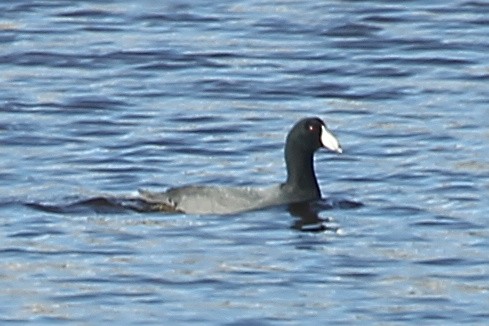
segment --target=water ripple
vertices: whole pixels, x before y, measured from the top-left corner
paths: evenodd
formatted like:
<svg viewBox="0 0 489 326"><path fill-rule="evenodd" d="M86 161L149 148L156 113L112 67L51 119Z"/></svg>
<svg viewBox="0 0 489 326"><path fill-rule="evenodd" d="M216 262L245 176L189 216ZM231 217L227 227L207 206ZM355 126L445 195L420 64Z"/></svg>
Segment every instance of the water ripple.
<svg viewBox="0 0 489 326"><path fill-rule="evenodd" d="M487 114L488 43L488 3L481 1L417 2L339 1L325 2L153 2L39 2L1 1L0 42L2 46L0 88L0 201L2 245L0 249L0 322L4 323L52 323L203 324L355 324L360 320L374 324L451 323L485 324L487 317L488 265L485 260L489 246L487 189L489 189ZM138 188L164 189L185 184L267 185L284 181L283 142L289 127L302 116L321 116L338 136L345 150L341 156L318 150L315 167L324 200L221 217L163 213L133 196Z"/></svg>

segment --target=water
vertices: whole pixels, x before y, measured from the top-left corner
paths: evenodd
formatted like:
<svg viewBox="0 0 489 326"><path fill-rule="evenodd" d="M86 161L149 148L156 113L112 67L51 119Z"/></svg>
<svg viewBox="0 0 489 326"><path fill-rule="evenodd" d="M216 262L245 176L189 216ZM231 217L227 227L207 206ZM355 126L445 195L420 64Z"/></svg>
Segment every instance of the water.
<svg viewBox="0 0 489 326"><path fill-rule="evenodd" d="M399 3L372 1L308 1L147 2L43 1L4 1L0 6L0 144L0 319L3 324L103 323L264 325L271 324L485 324L489 315L488 209L489 171L488 92L489 70L489 6L484 1L406 1ZM285 179L282 149L285 133L302 116L321 116L340 139L345 151L342 156L321 152L316 155L316 170L324 198L313 224L282 207L224 217L134 211L126 200L139 188L158 190L185 184L268 185Z"/></svg>

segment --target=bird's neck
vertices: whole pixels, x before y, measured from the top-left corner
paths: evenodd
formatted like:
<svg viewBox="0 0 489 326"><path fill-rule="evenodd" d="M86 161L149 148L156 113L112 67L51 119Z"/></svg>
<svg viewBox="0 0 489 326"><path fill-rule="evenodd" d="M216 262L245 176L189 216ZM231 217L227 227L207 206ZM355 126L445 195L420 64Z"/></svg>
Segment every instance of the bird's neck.
<svg viewBox="0 0 489 326"><path fill-rule="evenodd" d="M296 150L290 149L286 151L285 159L287 168L287 178L285 186L295 192L301 193L304 192L309 194L310 192L311 197L317 198L321 198L320 190L315 175L313 159L313 153L307 153L297 148Z"/></svg>

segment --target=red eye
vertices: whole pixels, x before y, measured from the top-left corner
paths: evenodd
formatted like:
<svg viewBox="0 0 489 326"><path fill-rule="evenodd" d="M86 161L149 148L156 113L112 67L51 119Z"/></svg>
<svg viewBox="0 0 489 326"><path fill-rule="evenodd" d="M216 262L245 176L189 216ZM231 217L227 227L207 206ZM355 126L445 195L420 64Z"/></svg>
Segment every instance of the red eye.
<svg viewBox="0 0 489 326"><path fill-rule="evenodd" d="M317 131L317 127L314 125L308 125L308 130L312 132Z"/></svg>

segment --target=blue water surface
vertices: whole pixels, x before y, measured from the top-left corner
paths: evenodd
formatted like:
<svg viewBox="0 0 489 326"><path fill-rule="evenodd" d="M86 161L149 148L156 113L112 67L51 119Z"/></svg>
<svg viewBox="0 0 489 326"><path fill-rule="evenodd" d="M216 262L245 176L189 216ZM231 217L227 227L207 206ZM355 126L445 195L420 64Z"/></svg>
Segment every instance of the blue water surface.
<svg viewBox="0 0 489 326"><path fill-rule="evenodd" d="M489 55L489 5L484 1L253 1L17 1L0 2L0 320L1 324L148 324L273 325L486 324L489 317ZM157 190L188 184L265 185L284 181L283 142L292 123L305 116L320 116L343 144L344 154L316 153L316 171L324 200L318 204L312 223L304 214L280 207L229 216L197 216L147 211L134 200L138 188Z"/></svg>

